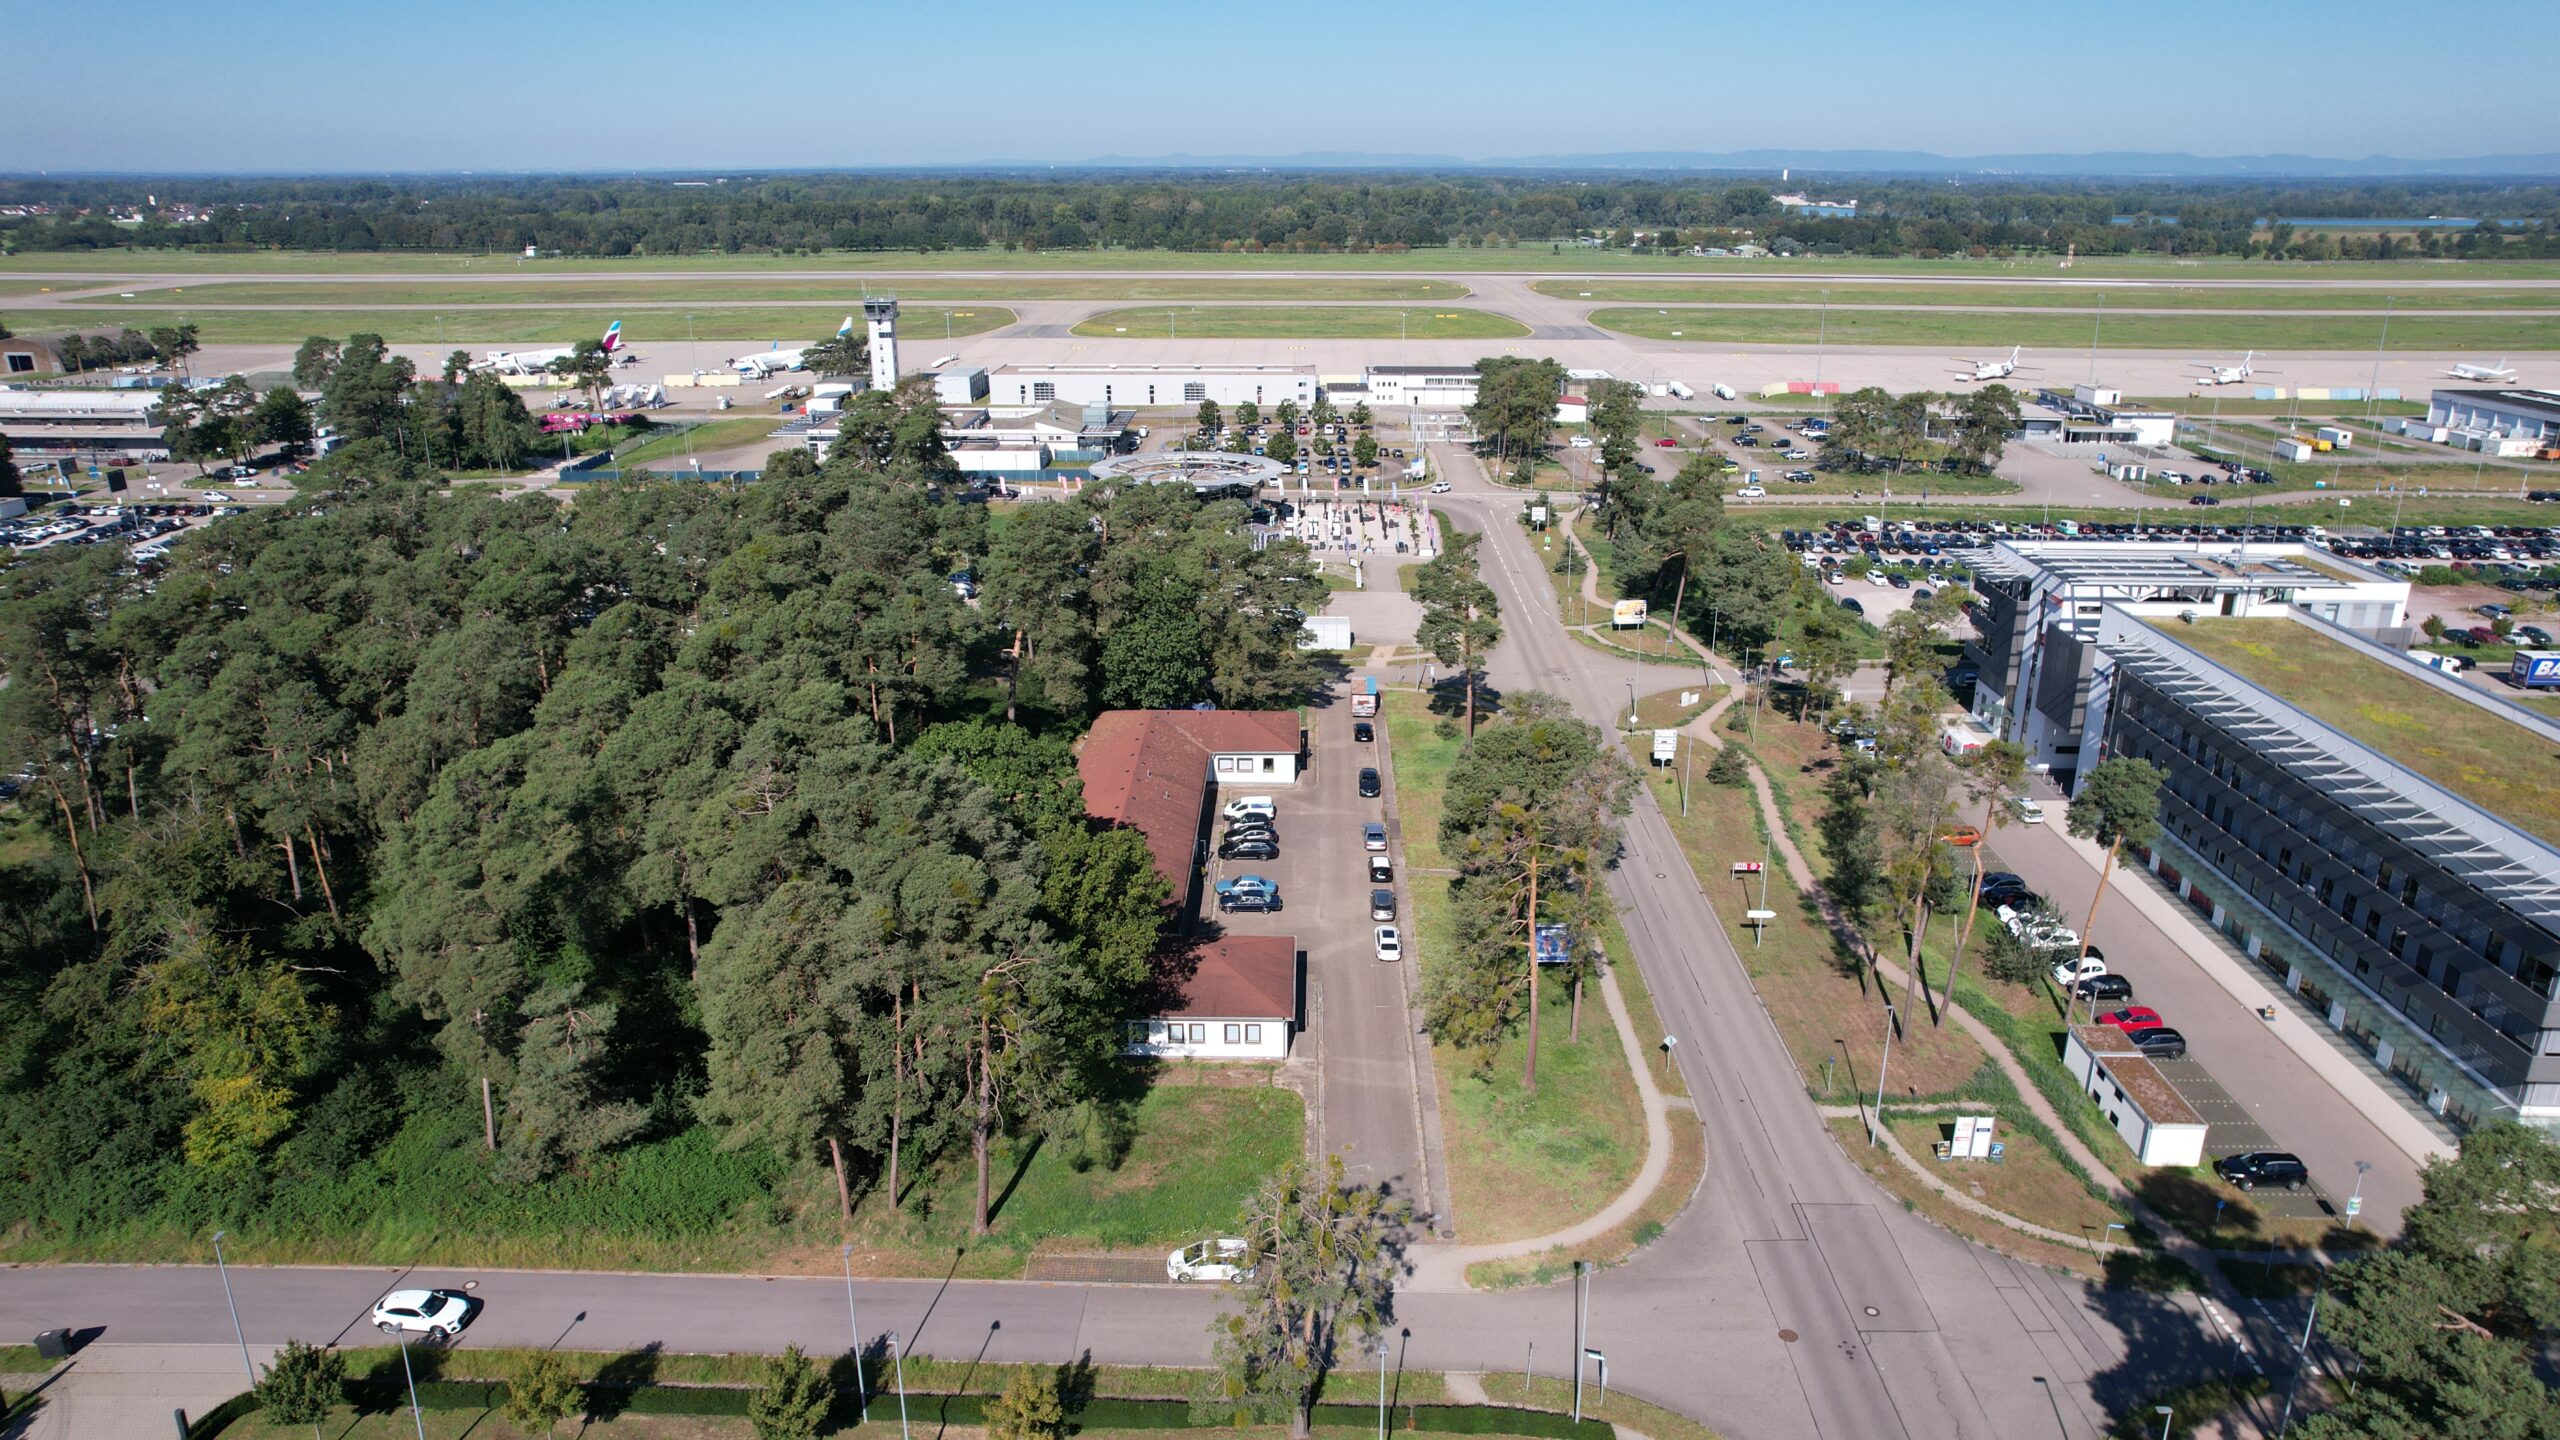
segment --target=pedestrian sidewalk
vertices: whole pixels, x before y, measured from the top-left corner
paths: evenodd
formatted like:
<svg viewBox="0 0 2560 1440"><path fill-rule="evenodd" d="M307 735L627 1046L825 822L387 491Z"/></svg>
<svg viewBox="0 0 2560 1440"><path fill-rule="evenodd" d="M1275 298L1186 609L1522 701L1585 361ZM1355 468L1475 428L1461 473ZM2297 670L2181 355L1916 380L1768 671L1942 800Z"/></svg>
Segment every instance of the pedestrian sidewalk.
<svg viewBox="0 0 2560 1440"><path fill-rule="evenodd" d="M2009 1214L1957 1189L1911 1154L1889 1127L1878 1126L1874 1132L1883 1149L1927 1187L1960 1208L2001 1225L2053 1243L2102 1255L2112 1253L2135 1253L2135 1246L2099 1241L2037 1224ZM1867 1118L1865 1106L1825 1105L1817 1108L1825 1118Z"/></svg>
<svg viewBox="0 0 2560 1440"><path fill-rule="evenodd" d="M2252 1011L2274 1010L2267 1030L2369 1120L2397 1148L2417 1163L2454 1156L2456 1147L2426 1123L2388 1083L2343 1048L2270 984L2230 939L2208 926L2129 856L2118 864L2105 898L2120 899L2173 940L2184 954L2231 996ZM2048 800L2049 828L2095 871L2105 864L2105 848L2067 832L2068 801Z"/></svg>
<svg viewBox="0 0 2560 1440"><path fill-rule="evenodd" d="M11 1396L31 1395L37 1406L22 1421L12 1440L167 1440L173 1432L173 1410L183 1410L192 1421L250 1387L239 1345L129 1345L98 1342L87 1345L56 1369L47 1384ZM272 1360L273 1345L250 1345L248 1358L262 1368Z"/></svg>

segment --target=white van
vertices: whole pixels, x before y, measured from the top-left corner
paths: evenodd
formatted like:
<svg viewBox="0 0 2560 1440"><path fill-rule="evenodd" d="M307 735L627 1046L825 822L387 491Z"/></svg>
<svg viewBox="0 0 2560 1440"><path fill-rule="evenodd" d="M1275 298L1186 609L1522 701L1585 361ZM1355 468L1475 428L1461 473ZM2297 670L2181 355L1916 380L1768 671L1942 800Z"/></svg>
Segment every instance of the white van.
<svg viewBox="0 0 2560 1440"><path fill-rule="evenodd" d="M1269 819L1276 818L1276 806L1272 797L1264 795L1240 797L1227 803L1222 809L1223 816L1230 821L1242 819L1251 816Z"/></svg>
<svg viewBox="0 0 2560 1440"><path fill-rule="evenodd" d="M2024 796L2018 796L2011 799L2012 816L2021 824L2036 825L2045 823L2046 813L2040 802Z"/></svg>

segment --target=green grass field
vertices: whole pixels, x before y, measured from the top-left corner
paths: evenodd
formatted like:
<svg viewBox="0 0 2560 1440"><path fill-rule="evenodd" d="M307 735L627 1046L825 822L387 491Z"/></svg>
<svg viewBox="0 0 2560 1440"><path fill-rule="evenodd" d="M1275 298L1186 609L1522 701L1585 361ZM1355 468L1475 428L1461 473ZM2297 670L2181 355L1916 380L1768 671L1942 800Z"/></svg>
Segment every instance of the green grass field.
<svg viewBox="0 0 2560 1440"><path fill-rule="evenodd" d="M891 271L994 270L1027 272L1176 271L1472 272L1529 271L1608 274L1792 274L1815 278L1832 274L2043 278L2058 274L2059 256L2039 255L2000 259L1877 259L1862 257L1746 259L1640 255L1546 242L1513 246L1332 254L1155 251L1151 250L1036 251L983 250L824 252L805 254L643 256L525 261L511 253L470 255L366 252L245 252L143 251L44 252L0 257L0 272L131 274L594 273L640 269L746 273L797 270ZM2073 279L2325 278L2384 284L2435 279L2560 279L2560 261L2271 262L2230 257L2081 257L2069 273Z"/></svg>
<svg viewBox="0 0 2560 1440"><path fill-rule="evenodd" d="M562 344L596 336L603 318L597 310L485 308L346 310L284 308L271 310L148 309L137 306L129 309L24 311L16 317L17 328L56 330L145 329L188 321L198 324L201 342L294 344L310 335L379 334L392 343L434 343L466 348L483 344ZM652 340L691 335L700 340L764 340L787 336L815 338L833 333L845 316L842 307L632 311L624 314L626 340L642 349ZM928 344L937 328L956 338L1013 324L1015 313L999 306L901 306L901 335Z"/></svg>
<svg viewBox="0 0 2560 1440"><path fill-rule="evenodd" d="M637 445L617 450L615 465L625 470L654 465L669 468L681 468L685 458L737 448L770 435L783 420L780 416L769 414L711 421L695 425L662 427L662 431Z"/></svg>
<svg viewBox="0 0 2560 1440"><path fill-rule="evenodd" d="M2088 348L2094 324L2090 316L1959 312L1941 310L1861 311L1832 306L1829 311L1752 309L1604 308L1591 312L1591 324L1648 339L1680 339L1695 343L1814 344L1819 338L1841 346L1960 346L1989 349L2008 344L2049 349ZM2220 350L2267 349L2370 350L2378 338L2378 317L2244 316L2204 313L2193 316L2108 315L2097 327L2099 348ZM2391 321L2390 344L2401 349L2478 350L2494 354L2560 348L2560 314L2494 317L2401 316Z"/></svg>
<svg viewBox="0 0 2560 1440"><path fill-rule="evenodd" d="M1541 280L1530 285L1537 292L1561 298L1659 306L1685 303L1821 305L1827 298L1837 315L1845 305L1895 305L1921 309L1951 306L2048 308L2087 311L2099 309L2102 288L2074 280L2067 285L2053 282L2012 286L1983 284L1915 286L1861 283L1824 291L1815 287L1738 280L1683 282ZM2178 287L2173 281L2139 282L2104 292L2104 307L2114 314L2153 308L2210 311L2289 310L2419 311L2424 310L2560 310L2560 288L2534 289L2411 288L2404 291L2288 288Z"/></svg>
<svg viewBox="0 0 2560 1440"><path fill-rule="evenodd" d="M1530 330L1509 317L1480 309L1329 307L1191 307L1171 310L1131 309L1107 311L1073 327L1075 335L1108 338L1196 338L1343 339L1505 339L1525 337Z"/></svg>
<svg viewBox="0 0 2560 1440"><path fill-rule="evenodd" d="M529 275L519 279L238 281L134 282L131 302L101 295L97 303L166 306L180 289L190 303L364 308L389 305L623 304L659 308L680 304L713 306L743 302L788 302L841 306L855 305L865 289L895 294L903 300L1062 300L1445 301L1466 297L1469 287L1449 281L1417 278L1309 279L1205 276L1152 279L998 279L910 280L850 287L844 278L722 277L583 279ZM84 288L73 282L0 281L0 295L12 287Z"/></svg>

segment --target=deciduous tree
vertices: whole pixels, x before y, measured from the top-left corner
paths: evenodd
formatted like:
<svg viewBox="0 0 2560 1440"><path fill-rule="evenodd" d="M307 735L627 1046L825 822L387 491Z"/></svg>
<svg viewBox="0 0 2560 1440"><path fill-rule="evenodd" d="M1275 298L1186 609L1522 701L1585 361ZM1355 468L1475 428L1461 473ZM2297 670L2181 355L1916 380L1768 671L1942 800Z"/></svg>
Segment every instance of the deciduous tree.
<svg viewBox="0 0 2560 1440"><path fill-rule="evenodd" d="M1212 1323L1214 1370L1195 1393L1192 1413L1201 1423L1287 1422L1294 1440L1312 1435L1312 1403L1341 1354L1387 1322L1392 1298L1396 1235L1406 1216L1374 1190L1344 1185L1342 1159L1334 1154L1320 1170L1293 1160L1256 1189L1239 1220L1239 1235L1247 1242L1246 1273L1231 1290L1236 1306Z"/></svg>

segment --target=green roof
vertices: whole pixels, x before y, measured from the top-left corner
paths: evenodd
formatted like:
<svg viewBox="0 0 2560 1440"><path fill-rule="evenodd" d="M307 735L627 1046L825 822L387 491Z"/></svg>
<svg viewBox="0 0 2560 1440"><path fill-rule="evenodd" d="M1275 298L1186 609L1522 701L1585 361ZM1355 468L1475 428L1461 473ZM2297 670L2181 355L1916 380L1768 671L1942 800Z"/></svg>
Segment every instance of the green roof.
<svg viewBox="0 0 2560 1440"><path fill-rule="evenodd" d="M2424 677L2330 638L2309 625L2289 618L2204 618L2189 623L2157 617L2149 622L2164 635L2455 795L2549 843L2560 844L2560 742L2518 718L2499 714L2500 703L2474 704L2445 695Z"/></svg>

